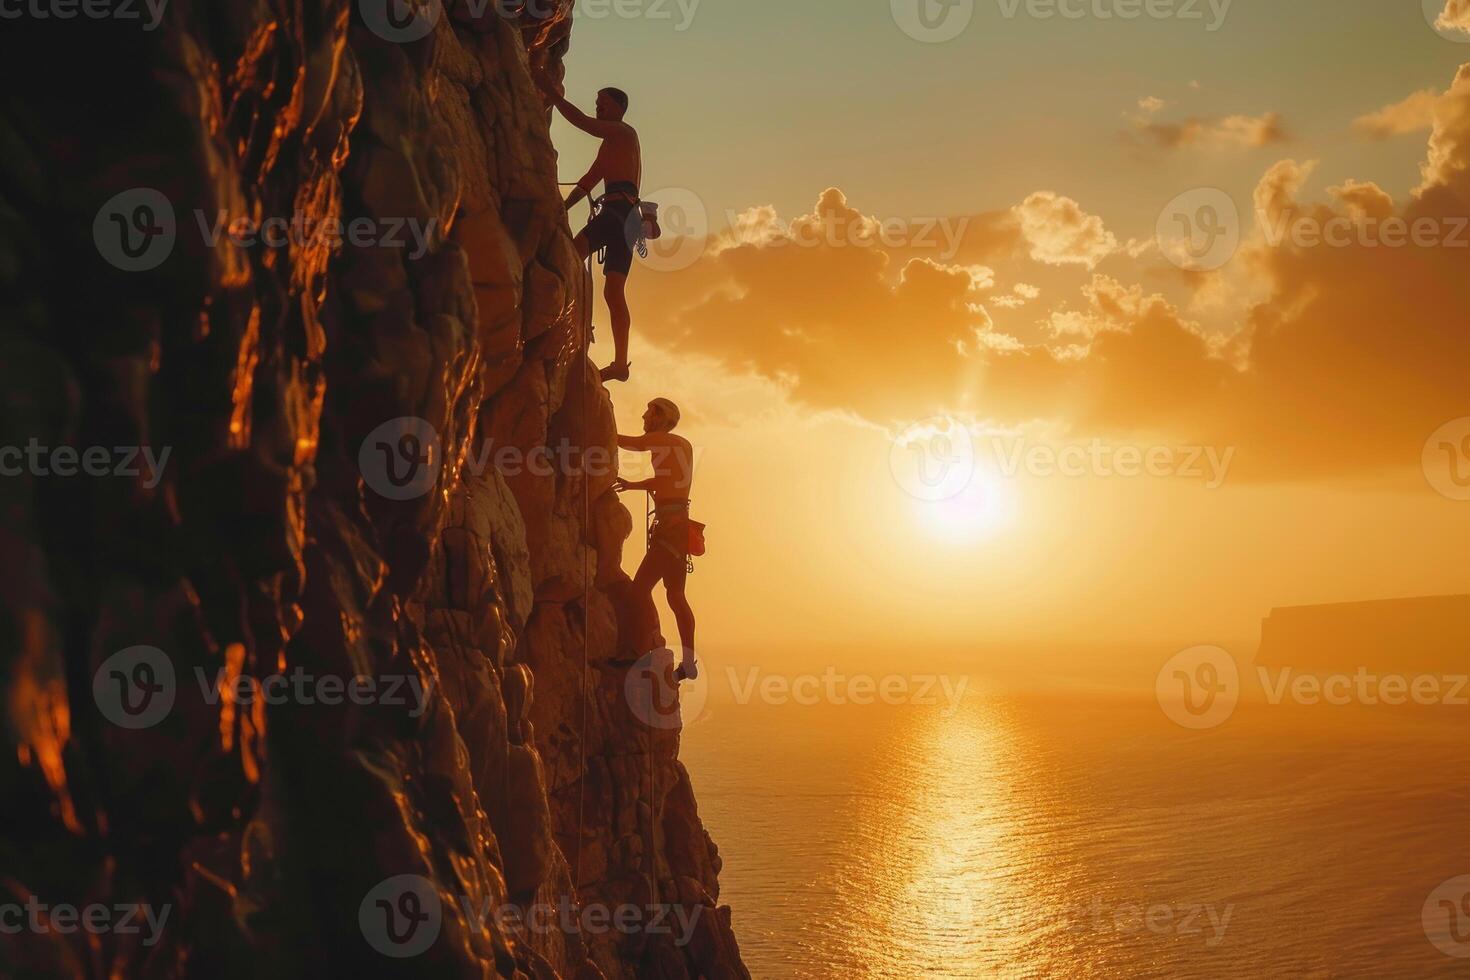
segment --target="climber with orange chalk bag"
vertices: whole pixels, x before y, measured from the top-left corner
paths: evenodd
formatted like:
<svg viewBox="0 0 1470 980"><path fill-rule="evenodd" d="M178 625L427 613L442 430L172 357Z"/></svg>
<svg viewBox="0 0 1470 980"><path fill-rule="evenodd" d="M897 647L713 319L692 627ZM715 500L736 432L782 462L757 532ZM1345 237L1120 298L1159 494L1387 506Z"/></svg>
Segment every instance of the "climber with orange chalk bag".
<svg viewBox="0 0 1470 980"><path fill-rule="evenodd" d="M582 258L601 251L605 278L604 294L610 313L615 352L613 362L601 371L602 381L628 381L630 370L628 356L631 316L626 297L626 282L631 269L634 249L646 255L646 240L659 238L656 204L639 201L642 172L641 149L638 132L624 120L630 103L627 94L616 88L605 88L598 93L595 119L565 99L563 86L544 72L536 75L537 82L552 104L571 125L603 141L591 168L565 200L568 211L591 194L599 183L604 184L604 195L594 200L592 218L574 240Z"/></svg>
<svg viewBox="0 0 1470 980"><path fill-rule="evenodd" d="M686 581L693 558L704 554L704 525L690 520L690 491L693 475L694 451L689 441L673 433L680 420L680 409L667 398L655 398L643 415L644 434L640 436L618 436L618 448L650 453L655 476L643 481L617 480L613 488L619 492L645 490L652 496L654 522L649 534L648 549L634 579L632 595L641 623L640 637L653 636L657 630L657 612L652 599L654 586L661 580L665 587L668 604L675 617L682 647L681 663L675 672L676 680L695 679L699 675L694 646L695 619L686 595Z"/></svg>

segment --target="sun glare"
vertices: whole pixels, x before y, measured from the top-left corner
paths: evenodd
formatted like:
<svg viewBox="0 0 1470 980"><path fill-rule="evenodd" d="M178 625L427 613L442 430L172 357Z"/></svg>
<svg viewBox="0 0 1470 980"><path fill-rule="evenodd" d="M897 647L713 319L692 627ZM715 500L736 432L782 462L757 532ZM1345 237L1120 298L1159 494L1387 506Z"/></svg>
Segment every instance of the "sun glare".
<svg viewBox="0 0 1470 980"><path fill-rule="evenodd" d="M943 500L915 501L922 521L934 535L962 543L989 537L1004 531L1014 524L1016 512L1015 492L1012 483L997 477L976 473L964 490Z"/></svg>

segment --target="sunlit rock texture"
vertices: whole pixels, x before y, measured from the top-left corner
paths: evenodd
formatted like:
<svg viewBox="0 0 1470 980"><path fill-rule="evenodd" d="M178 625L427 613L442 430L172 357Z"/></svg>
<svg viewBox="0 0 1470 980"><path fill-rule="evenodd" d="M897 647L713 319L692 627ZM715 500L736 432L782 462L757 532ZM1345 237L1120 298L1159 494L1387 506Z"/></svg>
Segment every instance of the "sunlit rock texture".
<svg viewBox="0 0 1470 980"><path fill-rule="evenodd" d="M161 934L30 929L0 936L0 975L76 977L747 977L718 888L719 855L700 823L674 729L643 725L624 693L636 639L619 648L620 549L643 545L605 467L585 481L576 467L501 472L482 463L489 448L613 449L613 409L582 349L583 281L556 186L557 163L531 64L558 75L571 38L570 1L450 3L416 41L391 41L369 27L372 5L323 0L170 0L157 27L115 19L7 20L0 69L0 446L168 448L161 476L62 477L29 471L0 479L0 685L5 724L0 737L0 902L138 904L169 912ZM160 724L129 730L103 717L92 681L105 660L136 645L158 648L175 671L175 704ZM156 269L122 271L96 245L98 209L136 187L160 191L175 212L176 245ZM421 418L438 437L438 482L416 498L390 500L365 481L359 450L383 423ZM417 876L440 908L434 942L414 957L386 958L364 935L372 890L395 876ZM249 680L302 671L315 678L364 676L424 693L398 704L239 699ZM280 248L208 232L222 215L228 230L283 216L313 229L363 219L425 230L423 248L302 235ZM504 909L575 901L583 908L676 905L672 929L526 928Z"/></svg>

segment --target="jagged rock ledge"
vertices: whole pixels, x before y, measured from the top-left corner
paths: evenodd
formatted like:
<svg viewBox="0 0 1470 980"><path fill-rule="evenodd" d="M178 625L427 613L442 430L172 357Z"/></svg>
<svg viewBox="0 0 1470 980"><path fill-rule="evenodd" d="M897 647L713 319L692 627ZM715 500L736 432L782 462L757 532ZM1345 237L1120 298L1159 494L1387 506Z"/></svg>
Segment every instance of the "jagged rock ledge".
<svg viewBox="0 0 1470 980"><path fill-rule="evenodd" d="M21 21L8 25L0 135L0 370L5 388L0 445L169 447L161 481L25 476L0 480L3 730L0 901L137 903L171 910L160 939L46 931L0 936L0 973L72 976L746 977L717 881L720 864L677 756L678 730L644 726L625 699L616 603L632 518L609 490L615 474L505 474L471 465L483 446L601 448L615 459L612 407L579 343L581 276L555 185L556 159L528 65L556 68L570 38L570 0L515 9L455 1L422 39L390 42L363 21L371 4L173 1L155 32L121 21ZM97 669L117 651L142 645L164 651L178 678L176 702L160 724L134 730L110 723L91 696ZM176 212L177 244L157 268L130 273L104 261L93 238L99 207L135 187L161 191ZM431 493L395 501L365 485L358 452L368 434L397 418L422 418L440 438L439 478ZM233 220L300 216L309 228L361 219L418 222L426 250L305 239L278 249L200 235L194 214ZM408 678L420 704L239 703L219 691L298 668L318 677ZM364 929L366 902L386 879L421 881L442 910L432 941L414 957L384 958ZM475 912L575 900L584 908L673 905L688 930L535 928Z"/></svg>

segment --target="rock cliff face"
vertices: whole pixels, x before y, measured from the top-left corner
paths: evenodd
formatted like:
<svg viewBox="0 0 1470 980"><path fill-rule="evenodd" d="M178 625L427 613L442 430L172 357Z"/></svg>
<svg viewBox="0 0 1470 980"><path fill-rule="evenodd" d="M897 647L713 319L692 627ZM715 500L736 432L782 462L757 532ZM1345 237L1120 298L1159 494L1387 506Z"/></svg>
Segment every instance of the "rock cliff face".
<svg viewBox="0 0 1470 980"><path fill-rule="evenodd" d="M612 492L613 410L582 345L586 287L560 203L547 117L527 67L557 68L570 38L570 0L430 4L408 19L398 2L171 0L155 30L122 18L8 21L0 127L0 447L36 448L0 479L0 686L6 724L0 736L0 904L43 907L18 933L0 933L0 976L747 977L718 890L719 855L699 821L688 775L677 760L678 728L644 724L627 696L634 646L619 638L620 559L635 524ZM67 928L66 906L150 912L160 929ZM100 448L111 469L68 476L64 452ZM340 242L322 228L369 229Z"/></svg>

